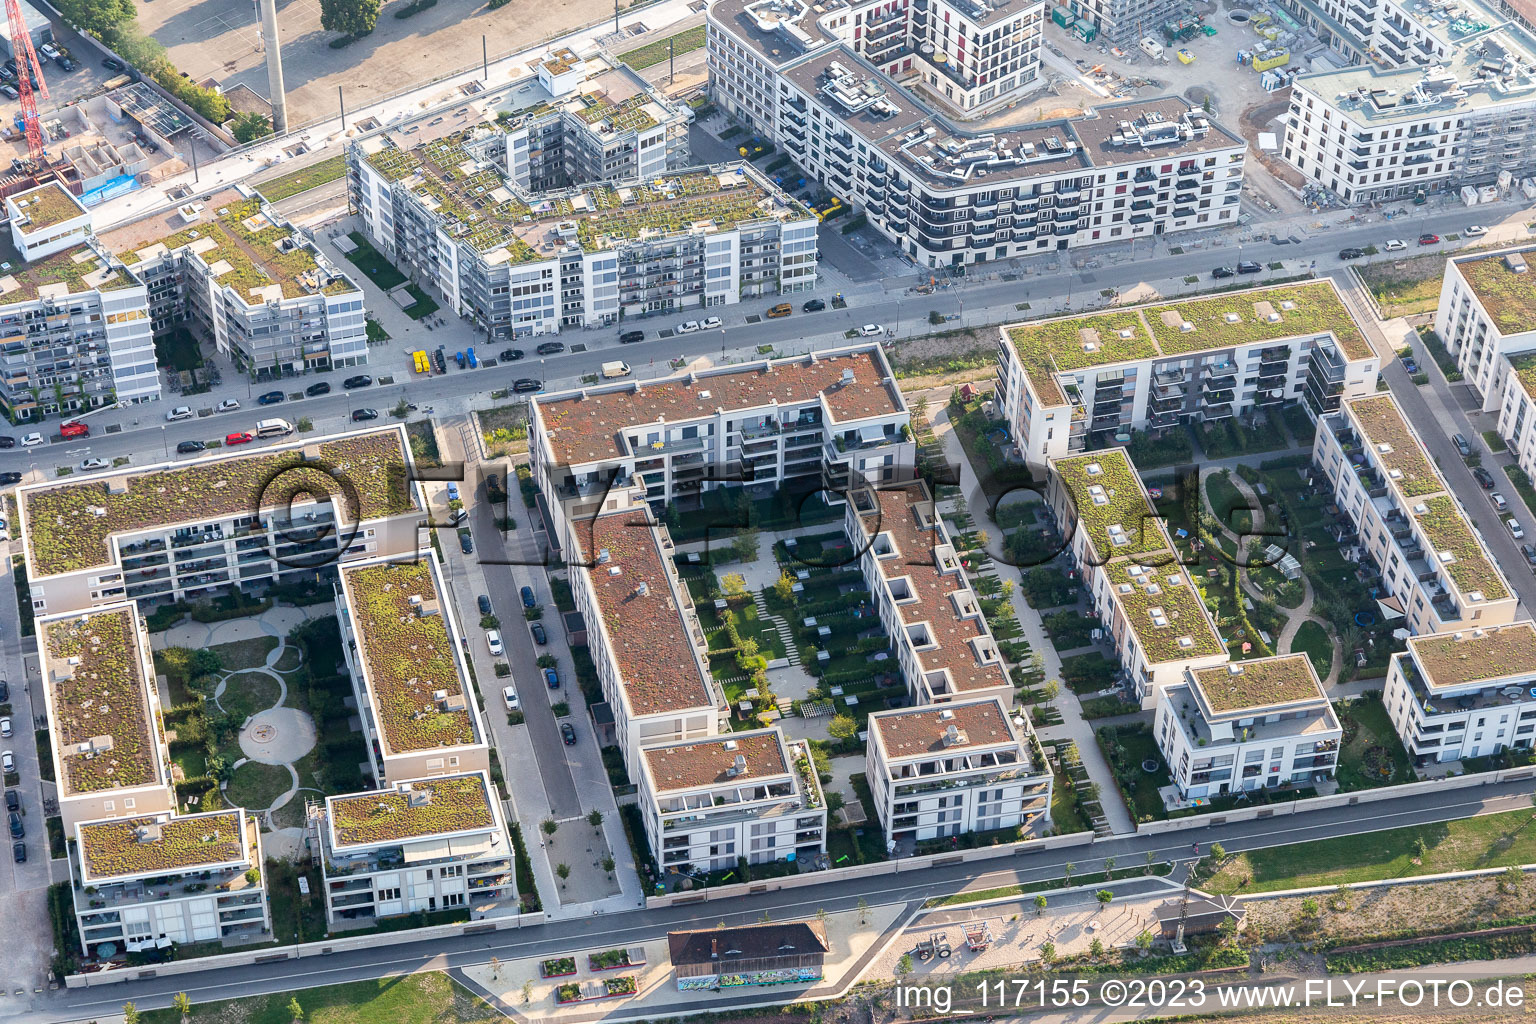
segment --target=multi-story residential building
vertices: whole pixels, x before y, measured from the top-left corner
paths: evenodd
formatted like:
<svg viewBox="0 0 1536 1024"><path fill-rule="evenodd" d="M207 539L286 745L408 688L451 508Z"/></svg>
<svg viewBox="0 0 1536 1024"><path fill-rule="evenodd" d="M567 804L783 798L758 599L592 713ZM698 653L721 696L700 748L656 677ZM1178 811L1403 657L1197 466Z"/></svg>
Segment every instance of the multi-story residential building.
<svg viewBox="0 0 1536 1024"><path fill-rule="evenodd" d="M467 663L467 646L434 551L425 549L402 560L383 558L343 563L338 573L336 606L359 715L369 742L370 765L380 786L426 777L490 770L489 752L483 723Z"/></svg>
<svg viewBox="0 0 1536 1024"><path fill-rule="evenodd" d="M1393 656L1383 697L1391 721L1402 738L1415 767L1496 754L1506 749L1530 749L1536 732L1536 627L1528 619L1500 626L1418 636L1407 640L1407 650Z"/></svg>
<svg viewBox="0 0 1536 1024"><path fill-rule="evenodd" d="M1194 800L1290 785L1306 785L1333 775L1343 731L1307 655L1291 654L1186 670L1184 681L1166 688L1157 707L1153 732L1181 799Z"/></svg>
<svg viewBox="0 0 1536 1024"><path fill-rule="evenodd" d="M884 31L884 6L810 8L796 0L720 0L708 10L708 56L715 97L724 110L776 144L918 263L932 267L959 265L1236 223L1246 143L1183 99L1168 97L1106 105L1090 116L967 131L931 109L902 83L932 95L922 76L952 85L951 77L933 66L950 67L949 53L914 51L894 36L864 35L869 16ZM983 49L1000 54L1015 44L998 40ZM912 8L928 20L927 3Z"/></svg>
<svg viewBox="0 0 1536 1024"><path fill-rule="evenodd" d="M165 948L170 943L220 942L229 945L273 939L259 826L241 807L189 815L157 813L75 824L70 834L69 863L74 883L75 910L82 950L87 955L100 955L102 945L110 943L118 952Z"/></svg>
<svg viewBox="0 0 1536 1024"><path fill-rule="evenodd" d="M1055 6L1055 10L1069 12L1074 16L1070 22L1074 34L1086 41L1093 41L1094 36L1084 31L1079 23L1085 19L1102 35L1129 48L1146 36L1157 38L1164 24L1179 23L1179 15L1191 9L1191 5L1181 0L1069 0Z"/></svg>
<svg viewBox="0 0 1536 1024"><path fill-rule="evenodd" d="M639 799L647 840L663 874L676 871L711 872L736 868L740 859L751 865L781 861L812 862L824 851L827 810L814 766L804 742L788 741L777 727L732 733L707 739L647 745L639 753Z"/></svg>
<svg viewBox="0 0 1536 1024"><path fill-rule="evenodd" d="M129 271L88 244L78 244L29 263L0 245L0 263L5 264L0 279L0 405L16 423L91 409L112 403L133 404L157 400L161 394L145 285Z"/></svg>
<svg viewBox="0 0 1536 1024"><path fill-rule="evenodd" d="M724 486L842 488L864 482L879 484L910 479L914 456L909 412L883 353L877 345L746 364L649 381L633 381L537 396L531 405L529 433L533 477L554 517L554 532L564 537L572 523L642 500L656 507L697 498L702 492Z"/></svg>
<svg viewBox="0 0 1536 1024"><path fill-rule="evenodd" d="M7 196L5 202L12 242L23 260L34 261L80 245L90 235L93 218L83 204L58 181L52 181L28 190Z"/></svg>
<svg viewBox="0 0 1536 1024"><path fill-rule="evenodd" d="M350 921L367 921L405 914L467 908L472 920L515 912L519 905L515 879L513 850L495 789L484 770L398 782L374 791L333 797L309 805L309 839L322 867L327 921L332 927Z"/></svg>
<svg viewBox="0 0 1536 1024"><path fill-rule="evenodd" d="M1388 2L1365 5L1355 0L1318 0L1340 10L1339 49L1357 59L1362 52L1378 64L1302 75L1294 80L1282 154L1309 179L1328 187L1347 202L1388 201L1416 193L1494 184L1502 175L1525 176L1536 172L1536 40L1525 26L1506 20L1476 0L1432 4Z"/></svg>
<svg viewBox="0 0 1536 1024"><path fill-rule="evenodd" d="M353 203L370 236L404 270L442 295L455 313L472 317L495 339L554 333L564 326L603 326L627 316L736 303L746 298L804 290L815 286L817 216L745 162L679 169L654 179L570 187L558 191L530 192L506 176L508 134L494 125L479 125L433 138L429 126L410 136L387 132L370 136L348 147L349 181Z"/></svg>
<svg viewBox="0 0 1536 1024"><path fill-rule="evenodd" d="M506 131L505 153L507 177L526 190L545 191L601 181L648 181L665 175L685 146L689 111L669 101L629 67L596 55L584 58L564 47L539 60L533 77L506 91L497 119Z"/></svg>
<svg viewBox="0 0 1536 1024"><path fill-rule="evenodd" d="M150 602L206 598L271 581L311 580L341 559L416 552L425 503L416 484L403 425L313 438L241 454L238 448L201 458L25 486L16 495L33 609L38 614L69 612L127 600Z"/></svg>
<svg viewBox="0 0 1536 1024"><path fill-rule="evenodd" d="M655 743L707 739L728 730L729 709L724 694L711 675L707 660L708 643L688 589L682 582L673 563L673 543L644 506L586 518L569 528L566 558L575 605L587 623L588 643L606 702L612 711L618 747L624 752L629 778L639 778L642 747Z"/></svg>
<svg viewBox="0 0 1536 1024"><path fill-rule="evenodd" d="M933 706L877 712L869 717L869 739L866 749L866 776L888 845L908 840L919 841L968 833L1012 829L1040 830L1049 825L1052 775L1049 765L1039 763L1027 741L1030 732L1022 719L1011 720L1002 700L995 696L980 700L961 700Z"/></svg>
<svg viewBox="0 0 1536 1024"><path fill-rule="evenodd" d="M891 639L911 699L918 705L991 697L1011 707L1014 693L1001 654L925 483L920 480L899 486L864 487L852 493L845 509L845 531L855 552L885 632Z"/></svg>
<svg viewBox="0 0 1536 1024"><path fill-rule="evenodd" d="M36 640L60 811L66 835L81 821L141 816L176 811L169 768L170 760L161 726L161 709L147 633L135 604L120 601L87 612L41 617L36 620Z"/></svg>
<svg viewBox="0 0 1536 1024"><path fill-rule="evenodd" d="M1232 417L1254 409L1305 401L1314 415L1336 411L1342 398L1374 394L1380 362L1330 280L1246 290L1209 298L1149 305L1006 326L999 344L997 402L1027 463L1035 467L1084 449L1116 443L1132 430L1162 431Z"/></svg>
<svg viewBox="0 0 1536 1024"><path fill-rule="evenodd" d="M1185 671L1223 665L1229 660L1226 646L1206 608L1199 586L1182 564L1133 464L1123 447L1051 460L1046 500L1067 542L1067 552L1089 590L1093 609L1114 644L1124 672L1143 708L1155 708L1160 691L1184 678Z"/></svg>
<svg viewBox="0 0 1536 1024"><path fill-rule="evenodd" d="M151 326L159 334L186 323L254 379L260 380L367 363L368 356L362 291L301 232L280 219L261 198L241 185L103 233L99 241L147 287Z"/></svg>
<svg viewBox="0 0 1536 1024"><path fill-rule="evenodd" d="M1481 398L1484 412L1502 409L1500 431L1507 439L1517 436L1510 425L1503 422L1510 411L1519 412L1510 402L1511 374L1517 373L1512 364L1523 354L1536 350L1536 276L1529 271L1536 258L1536 247L1522 247L1447 260L1435 317L1435 331L1455 359L1457 367Z"/></svg>
<svg viewBox="0 0 1536 1024"><path fill-rule="evenodd" d="M1378 569L1382 579L1379 605L1390 614L1402 613L1411 632L1422 635L1512 622L1519 601L1454 495L1450 493L1423 446L1389 394L1345 401L1339 412L1320 418L1313 451L1314 470L1324 477L1339 509L1337 531L1341 543L1353 541Z"/></svg>

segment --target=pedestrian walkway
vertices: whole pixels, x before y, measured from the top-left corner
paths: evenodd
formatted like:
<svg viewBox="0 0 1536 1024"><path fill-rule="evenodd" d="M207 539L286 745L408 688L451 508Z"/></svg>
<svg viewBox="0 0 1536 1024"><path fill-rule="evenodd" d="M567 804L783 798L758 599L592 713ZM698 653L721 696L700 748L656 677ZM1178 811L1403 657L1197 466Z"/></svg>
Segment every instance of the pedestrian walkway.
<svg viewBox="0 0 1536 1024"><path fill-rule="evenodd" d="M755 590L752 594L754 604L760 617L771 624L784 645L787 652L786 659L789 665L799 667L801 663L799 651L790 626L782 617L770 611L761 590Z"/></svg>

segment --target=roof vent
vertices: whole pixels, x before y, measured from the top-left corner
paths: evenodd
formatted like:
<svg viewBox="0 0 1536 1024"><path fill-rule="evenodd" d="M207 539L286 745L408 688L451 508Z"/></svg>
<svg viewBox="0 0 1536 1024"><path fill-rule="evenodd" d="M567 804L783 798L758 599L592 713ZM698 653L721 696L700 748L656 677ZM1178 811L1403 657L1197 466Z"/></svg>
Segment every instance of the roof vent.
<svg viewBox="0 0 1536 1024"><path fill-rule="evenodd" d="M408 806L413 808L427 806L432 802L432 791L412 788L407 791Z"/></svg>
<svg viewBox="0 0 1536 1024"><path fill-rule="evenodd" d="M647 581L640 581L636 587L636 595L642 597L649 595L649 587Z"/></svg>
<svg viewBox="0 0 1536 1024"><path fill-rule="evenodd" d="M855 382L855 373L851 368L842 370L840 381L841 385L845 387L851 385Z"/></svg>
<svg viewBox="0 0 1536 1024"><path fill-rule="evenodd" d="M609 548L602 548L599 552L597 560L598 564L605 564L611 560L611 554Z"/></svg>
<svg viewBox="0 0 1536 1024"><path fill-rule="evenodd" d="M955 725L952 724L946 727L943 737L943 742L945 746L953 746L965 743L967 739L966 734Z"/></svg>

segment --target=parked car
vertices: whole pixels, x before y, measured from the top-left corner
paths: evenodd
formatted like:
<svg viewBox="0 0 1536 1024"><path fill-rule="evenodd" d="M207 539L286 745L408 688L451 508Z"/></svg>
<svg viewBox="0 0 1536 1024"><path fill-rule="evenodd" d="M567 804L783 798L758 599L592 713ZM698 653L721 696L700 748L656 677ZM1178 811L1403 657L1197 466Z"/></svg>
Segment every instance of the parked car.
<svg viewBox="0 0 1536 1024"><path fill-rule="evenodd" d="M1473 469L1473 476L1484 490L1492 490L1495 485L1495 481L1491 474L1483 467L1479 466Z"/></svg>
<svg viewBox="0 0 1536 1024"><path fill-rule="evenodd" d="M343 385L345 389L353 389L369 387L373 384L373 379L370 375L364 374L359 374L345 379Z"/></svg>
<svg viewBox="0 0 1536 1024"><path fill-rule="evenodd" d="M802 304L802 308L803 312L812 312L821 311L826 308L826 304L824 300L817 298L813 298Z"/></svg>
<svg viewBox="0 0 1536 1024"><path fill-rule="evenodd" d="M11 718L8 716L0 717L0 738L11 738L13 734Z"/></svg>
<svg viewBox="0 0 1536 1024"><path fill-rule="evenodd" d="M1415 359L1406 356L1402 358L1402 363L1405 371L1411 374L1416 374L1420 371Z"/></svg>
<svg viewBox="0 0 1536 1024"><path fill-rule="evenodd" d="M1427 246L1437 244L1442 240L1438 234L1426 233L1419 236L1417 241L1420 246Z"/></svg>
<svg viewBox="0 0 1536 1024"><path fill-rule="evenodd" d="M8 435L0 435L0 449L10 449L16 447L17 441L15 437Z"/></svg>
<svg viewBox="0 0 1536 1024"><path fill-rule="evenodd" d="M12 846L13 861L16 863L25 863L27 859L26 845L22 842L15 842Z"/></svg>
<svg viewBox="0 0 1536 1024"><path fill-rule="evenodd" d="M1383 248L1387 251L1399 251L1407 248L1407 243L1401 239L1389 239L1384 243Z"/></svg>
<svg viewBox="0 0 1536 1024"><path fill-rule="evenodd" d="M576 744L577 740L573 726L568 722L564 722L560 723L561 734L565 745L572 746Z"/></svg>
<svg viewBox="0 0 1536 1024"><path fill-rule="evenodd" d="M166 413L166 420L169 422L175 422L193 418L195 414L191 408L187 406L179 406L172 409Z"/></svg>
<svg viewBox="0 0 1536 1024"><path fill-rule="evenodd" d="M1453 442L1462 458L1470 457L1472 453L1472 449L1466 438L1461 433L1455 433L1452 438Z"/></svg>
<svg viewBox="0 0 1536 1024"><path fill-rule="evenodd" d="M57 60L57 64L66 72L72 71L78 66L73 60L66 56L60 56Z"/></svg>
<svg viewBox="0 0 1536 1024"><path fill-rule="evenodd" d="M459 538L462 552L467 555L473 553L474 547L471 533L466 529L460 531Z"/></svg>
<svg viewBox="0 0 1536 1024"><path fill-rule="evenodd" d="M241 407L237 399L225 399L220 402L217 407L217 412L225 412L239 410Z"/></svg>
<svg viewBox="0 0 1536 1024"><path fill-rule="evenodd" d="M14 789L7 789L5 792L5 802L7 811L19 811L20 807L20 799L19 792Z"/></svg>
<svg viewBox="0 0 1536 1024"><path fill-rule="evenodd" d="M698 321L689 320L682 323L676 329L677 334L689 334L698 332L701 328Z"/></svg>
<svg viewBox="0 0 1536 1024"><path fill-rule="evenodd" d="M1339 251L1338 258L1342 260L1351 260L1361 258L1365 256L1365 249L1357 247L1347 247Z"/></svg>
<svg viewBox="0 0 1536 1024"><path fill-rule="evenodd" d="M1229 278L1236 275L1236 270L1228 266L1221 266L1214 268L1211 272L1211 276L1218 279Z"/></svg>
<svg viewBox="0 0 1536 1024"><path fill-rule="evenodd" d="M533 591L530 586L524 586L520 588L520 597L525 608L532 608L536 606L537 602Z"/></svg>
<svg viewBox="0 0 1536 1024"><path fill-rule="evenodd" d="M515 687L509 685L503 688L502 693L505 705L508 711L514 711L519 710L519 699Z"/></svg>
<svg viewBox="0 0 1536 1024"><path fill-rule="evenodd" d="M547 634L542 624L537 622L530 623L530 630L536 645L547 645Z"/></svg>
<svg viewBox="0 0 1536 1024"><path fill-rule="evenodd" d="M13 751L9 750L0 751L0 773L7 774L12 774L16 772L16 768Z"/></svg>
<svg viewBox="0 0 1536 1024"><path fill-rule="evenodd" d="M20 443L21 447L26 448L44 444L44 439L43 434L36 432L26 434L21 438Z"/></svg>
<svg viewBox="0 0 1536 1024"><path fill-rule="evenodd" d="M549 688L556 689L560 687L560 681L558 675L557 670L553 668L548 668L544 670L544 677Z"/></svg>
<svg viewBox="0 0 1536 1024"><path fill-rule="evenodd" d="M50 59L55 59L62 55L60 50L50 42L45 42L38 48L38 52Z"/></svg>
<svg viewBox="0 0 1536 1024"><path fill-rule="evenodd" d="M1524 537L1523 529L1516 519L1511 518L1506 521L1506 525L1514 539L1518 540Z"/></svg>
<svg viewBox="0 0 1536 1024"><path fill-rule="evenodd" d="M284 392L280 390L276 390L261 394L257 399L258 404L262 406L280 403L284 401L286 396Z"/></svg>
<svg viewBox="0 0 1536 1024"><path fill-rule="evenodd" d="M8 703L10 700L9 685L7 680L0 679L0 703Z"/></svg>
<svg viewBox="0 0 1536 1024"><path fill-rule="evenodd" d="M542 382L536 379L528 378L521 378L513 382L512 390L516 393L538 392L543 388Z"/></svg>
<svg viewBox="0 0 1536 1024"><path fill-rule="evenodd" d="M22 816L17 812L9 812L8 817L9 832L13 839L21 839L25 837L25 826Z"/></svg>
<svg viewBox="0 0 1536 1024"><path fill-rule="evenodd" d="M186 440L178 443L176 450L178 454L188 454L200 452L206 450L206 444L198 440Z"/></svg>
<svg viewBox="0 0 1536 1024"><path fill-rule="evenodd" d="M357 422L362 422L374 420L379 418L380 414L378 410L370 408L360 408L352 412L351 417L352 421Z"/></svg>
<svg viewBox="0 0 1536 1024"><path fill-rule="evenodd" d="M1521 544L1521 551L1531 568L1536 572L1536 547L1529 543Z"/></svg>
<svg viewBox="0 0 1536 1024"><path fill-rule="evenodd" d="M490 630L486 632L486 640L489 653L494 657L499 657L503 655L504 651L504 647L501 636L498 630Z"/></svg>
<svg viewBox="0 0 1536 1024"><path fill-rule="evenodd" d="M235 446L249 443L254 440L254 434L243 431L227 434L224 440L225 446Z"/></svg>
<svg viewBox="0 0 1536 1024"><path fill-rule="evenodd" d="M564 343L556 341L542 343L536 347L537 354L544 356L562 353L567 349Z"/></svg>
<svg viewBox="0 0 1536 1024"><path fill-rule="evenodd" d="M477 605L481 614L486 615L492 614L492 603L490 599L487 595L482 594L477 597Z"/></svg>
<svg viewBox="0 0 1536 1024"><path fill-rule="evenodd" d="M101 65L112 72L123 72L126 66L120 61L114 58L109 57L102 60Z"/></svg>
<svg viewBox="0 0 1536 1024"><path fill-rule="evenodd" d="M874 323L870 323L861 326L858 331L859 335L867 337L880 335L884 333L884 329L880 324Z"/></svg>
<svg viewBox="0 0 1536 1024"><path fill-rule="evenodd" d="M1487 233L1488 229L1484 226L1478 225L1471 225L1465 229L1463 233L1469 236L1476 237Z"/></svg>
<svg viewBox="0 0 1536 1024"><path fill-rule="evenodd" d="M700 322L701 329L707 330L718 329L722 327L722 322L720 318L716 317L709 317Z"/></svg>
<svg viewBox="0 0 1536 1024"><path fill-rule="evenodd" d="M60 425L60 437L65 439L86 438L90 436L89 426L74 420Z"/></svg>
<svg viewBox="0 0 1536 1024"><path fill-rule="evenodd" d="M1497 512L1503 512L1507 510L1507 500L1498 492L1490 492L1488 496L1490 502Z"/></svg>
<svg viewBox="0 0 1536 1024"><path fill-rule="evenodd" d="M510 362L523 359L525 354L523 350L514 348L510 348L500 352L499 359L502 362Z"/></svg>
<svg viewBox="0 0 1536 1024"><path fill-rule="evenodd" d="M619 337L620 344L626 344L637 343L643 341L645 336L643 330L634 330L623 332Z"/></svg>
<svg viewBox="0 0 1536 1024"><path fill-rule="evenodd" d="M327 382L321 381L306 387L305 394L310 397L315 397L322 396L331 392L331 385Z"/></svg>
<svg viewBox="0 0 1536 1024"><path fill-rule="evenodd" d="M1256 261L1240 261L1237 265L1237 270L1239 274L1252 274L1261 272L1263 268L1262 264Z"/></svg>
<svg viewBox="0 0 1536 1024"><path fill-rule="evenodd" d="M92 457L81 461L78 468L82 471L92 471L109 467L110 463L105 459L97 457Z"/></svg>
<svg viewBox="0 0 1536 1024"><path fill-rule="evenodd" d="M22 479L22 474L18 471L8 471L4 472L0 472L0 485L6 485L20 483Z"/></svg>

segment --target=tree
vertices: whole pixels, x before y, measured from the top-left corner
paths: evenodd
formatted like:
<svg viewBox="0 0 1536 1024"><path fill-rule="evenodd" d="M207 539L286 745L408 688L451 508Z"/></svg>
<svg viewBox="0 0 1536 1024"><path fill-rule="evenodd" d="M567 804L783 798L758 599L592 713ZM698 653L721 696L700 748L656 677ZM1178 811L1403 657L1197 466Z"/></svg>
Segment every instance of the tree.
<svg viewBox="0 0 1536 1024"><path fill-rule="evenodd" d="M184 1020L190 1015L191 1009L191 1002L189 996L184 992L177 992L173 998L173 1007L181 1016Z"/></svg>
<svg viewBox="0 0 1536 1024"><path fill-rule="evenodd" d="M134 1003L130 1001L123 1004L123 1014L124 1024L139 1024L140 1020L140 1014Z"/></svg>
<svg viewBox="0 0 1536 1024"><path fill-rule="evenodd" d="M1101 909L1111 903L1114 897L1111 890L1103 889L1096 892L1096 897Z"/></svg>
<svg viewBox="0 0 1536 1024"><path fill-rule="evenodd" d="M247 883L253 886L259 884L261 875L258 868L254 867L245 871L244 878Z"/></svg>
<svg viewBox="0 0 1536 1024"><path fill-rule="evenodd" d="M1102 957L1105 951L1104 945L1101 939L1095 936L1090 943L1088 952L1095 961Z"/></svg>
<svg viewBox="0 0 1536 1024"><path fill-rule="evenodd" d="M867 918L869 906L865 898L861 897L857 900L856 909L859 916L859 925L867 925Z"/></svg>
<svg viewBox="0 0 1536 1024"><path fill-rule="evenodd" d="M56 5L67 21L95 34L101 35L122 24L133 21L136 15L135 6L132 0L60 0Z"/></svg>
<svg viewBox="0 0 1536 1024"><path fill-rule="evenodd" d="M523 1005L530 1005L533 991L532 979L530 979L525 981L521 991Z"/></svg>
<svg viewBox="0 0 1536 1024"><path fill-rule="evenodd" d="M1068 861L1063 864L1063 871L1066 883L1070 885L1075 866L1073 862Z"/></svg>
<svg viewBox="0 0 1536 1024"><path fill-rule="evenodd" d="M595 831L600 833L604 820L604 814L598 809L594 808L586 817L587 822Z"/></svg>
<svg viewBox="0 0 1536 1024"><path fill-rule="evenodd" d="M1044 963L1049 964L1053 963L1056 957L1056 948L1053 942L1045 941L1040 944L1040 949L1041 959Z"/></svg>
<svg viewBox="0 0 1536 1024"><path fill-rule="evenodd" d="M304 1020L304 1010L295 995L290 1000L287 1006L287 1011L290 1016L291 1020L295 1024Z"/></svg>
<svg viewBox="0 0 1536 1024"><path fill-rule="evenodd" d="M562 862L556 865L555 872L561 880L562 888L565 888L565 883L568 879L571 872L570 866Z"/></svg>
<svg viewBox="0 0 1536 1024"><path fill-rule="evenodd" d="M745 562L754 562L758 556L758 543L759 537L757 529L748 527L738 532L733 543L733 552L736 559Z"/></svg>
<svg viewBox="0 0 1536 1024"><path fill-rule="evenodd" d="M1107 881L1112 876L1116 863L1116 857L1106 857L1104 860L1104 871Z"/></svg>
<svg viewBox="0 0 1536 1024"><path fill-rule="evenodd" d="M1048 905L1048 898L1043 894L1039 894L1034 897L1034 904L1036 908L1036 912L1037 916L1041 916Z"/></svg>
<svg viewBox="0 0 1536 1024"><path fill-rule="evenodd" d="M1218 865L1225 859L1226 853L1223 845L1219 842L1212 842L1210 849L1211 856Z"/></svg>
<svg viewBox="0 0 1536 1024"><path fill-rule="evenodd" d="M1061 762L1064 766L1080 763L1080 752L1078 746L1075 741L1070 741L1058 750L1058 755Z"/></svg>
<svg viewBox="0 0 1536 1024"><path fill-rule="evenodd" d="M502 964L498 957L492 956L488 962L488 966L493 980L499 980L499 974Z"/></svg>
<svg viewBox="0 0 1536 1024"><path fill-rule="evenodd" d="M603 857L602 867L605 872L611 876L615 868L616 863L613 857L611 855Z"/></svg>
<svg viewBox="0 0 1536 1024"><path fill-rule="evenodd" d="M250 112L241 112L235 114L230 123L230 129L237 141L243 144L252 142L272 134L273 128L268 118L258 113Z"/></svg>
<svg viewBox="0 0 1536 1024"><path fill-rule="evenodd" d="M381 0L320 0L322 27L327 30L354 37L371 33L376 25L381 6Z"/></svg>
<svg viewBox="0 0 1536 1024"><path fill-rule="evenodd" d="M793 587L796 581L794 577L788 570L784 570L779 579L773 586L776 596L783 601L787 602L792 600L793 594Z"/></svg>
<svg viewBox="0 0 1536 1024"><path fill-rule="evenodd" d="M913 960L910 954L903 954L896 966L896 972L899 978L905 978L911 974L914 968Z"/></svg>
<svg viewBox="0 0 1536 1024"><path fill-rule="evenodd" d="M1143 929L1136 937L1134 941L1137 948L1144 953L1150 949L1154 941L1154 937L1149 930Z"/></svg>
<svg viewBox="0 0 1536 1024"><path fill-rule="evenodd" d="M559 827L559 823L551 817L543 820L540 826L542 830L548 837L553 838Z"/></svg>
<svg viewBox="0 0 1536 1024"><path fill-rule="evenodd" d="M846 714L838 714L833 716L827 727L829 735L838 740L849 740L857 733L857 722L853 717Z"/></svg>
<svg viewBox="0 0 1536 1024"><path fill-rule="evenodd" d="M1053 705L1059 696L1060 692L1060 683L1056 680L1052 679L1047 681L1044 685L1043 690L1043 702L1048 706Z"/></svg>
<svg viewBox="0 0 1536 1024"><path fill-rule="evenodd" d="M747 592L744 576L739 573L726 573L721 578L721 590L727 597L743 595Z"/></svg>
<svg viewBox="0 0 1536 1024"><path fill-rule="evenodd" d="M1153 851L1148 851L1145 855L1145 873L1149 875L1153 873L1153 869L1155 856Z"/></svg>

